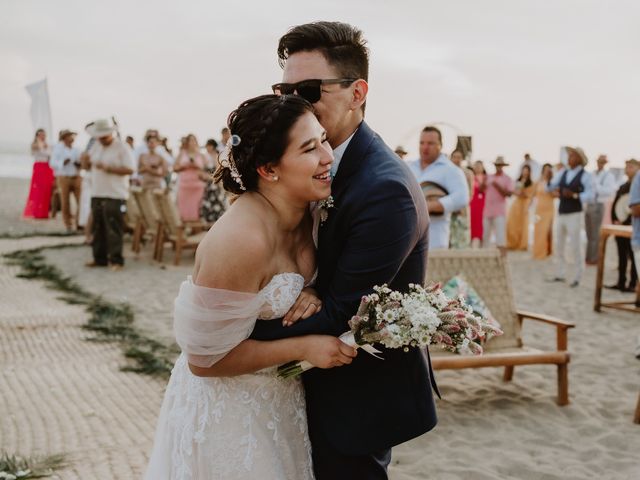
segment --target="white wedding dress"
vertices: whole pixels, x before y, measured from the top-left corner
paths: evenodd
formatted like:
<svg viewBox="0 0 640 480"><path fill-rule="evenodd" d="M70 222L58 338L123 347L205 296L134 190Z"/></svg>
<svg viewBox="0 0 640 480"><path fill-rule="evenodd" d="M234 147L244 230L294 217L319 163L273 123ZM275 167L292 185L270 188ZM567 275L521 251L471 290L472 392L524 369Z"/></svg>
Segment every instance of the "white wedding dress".
<svg viewBox="0 0 640 480"><path fill-rule="evenodd" d="M145 478L149 480L197 480L232 479L301 480L313 478L310 442L308 436L304 394L300 378L283 380L277 377L275 367L252 374L233 377L211 378L197 377L190 372L184 345L180 341L180 333L176 324L176 334L183 351L176 362L168 384L158 422L154 446ZM282 317L294 303L304 286L304 278L296 273L282 273L275 276L257 295L241 294L254 298L245 301L257 306L257 312L248 323L234 322L234 327L242 325L241 340L249 335L256 321ZM197 301L216 290L195 286L190 279L183 283L177 302L188 294ZM196 327L194 338L202 338ZM176 322L181 314L176 307ZM232 323L228 317L224 329Z"/></svg>

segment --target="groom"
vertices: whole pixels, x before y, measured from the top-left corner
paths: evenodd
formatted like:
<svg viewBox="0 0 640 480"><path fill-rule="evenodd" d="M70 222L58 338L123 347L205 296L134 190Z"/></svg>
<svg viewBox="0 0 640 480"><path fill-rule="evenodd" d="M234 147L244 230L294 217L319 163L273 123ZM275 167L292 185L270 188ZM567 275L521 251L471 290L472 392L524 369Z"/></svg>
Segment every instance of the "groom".
<svg viewBox="0 0 640 480"><path fill-rule="evenodd" d="M319 231L318 272L316 288L324 303L320 312L289 327L283 327L280 321L257 322L251 339L266 340L309 334L327 334L338 336L349 329L348 321L356 311L362 296L371 293L374 285L388 284L392 289L407 290L409 283L423 284L426 272L428 219L425 200L409 169L363 120L368 86L368 50L361 31L350 25L337 22L318 22L294 27L280 39L278 50L279 61L284 70L282 83L272 86L275 93L296 93L310 101L334 151L332 194L334 203ZM304 374L309 429L316 480L386 479L392 447L431 430L437 422L432 387L436 389L427 352L414 348L409 351L384 349L383 361L361 352L350 365L326 370L314 369Z"/></svg>

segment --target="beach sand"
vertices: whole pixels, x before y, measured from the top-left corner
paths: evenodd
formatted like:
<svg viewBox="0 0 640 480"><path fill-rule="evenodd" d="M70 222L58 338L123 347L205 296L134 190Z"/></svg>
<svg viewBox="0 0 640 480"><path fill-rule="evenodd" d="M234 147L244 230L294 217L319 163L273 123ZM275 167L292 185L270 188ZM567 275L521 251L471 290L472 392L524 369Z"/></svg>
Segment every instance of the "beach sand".
<svg viewBox="0 0 640 480"><path fill-rule="evenodd" d="M631 422L640 389L640 362L632 356L640 330L640 315L612 310L595 313L592 309L596 267L588 267L581 285L571 290L567 285L545 281L552 274L551 261L534 261L525 253L509 253L510 265L517 306L576 322L576 328L569 331L569 347L573 355L569 366L570 405L561 408L556 403L556 366L516 366L513 382L502 383L502 370L498 368L435 372L444 399L437 401L439 422L433 431L393 449L390 477L395 480L439 479L640 479L640 426ZM85 356L87 370L108 374L108 379L100 382L101 392L113 388L112 395L87 395L96 385L91 375L80 375L55 348L40 369L54 369L58 376L68 374L75 389L65 390L65 395L20 402L25 389L3 388L1 408L11 407L10 414L0 416L2 448L24 454L46 453L53 447L39 437L56 438L56 451L70 451L75 467L63 472L62 478L113 478L102 472L116 472L99 466L105 462L118 466L119 478L139 478L151 445L164 382L147 377L118 371L117 346L96 352L96 348L82 339L85 335L78 329L84 314L80 307L66 305L39 285L33 287L37 300L60 320L59 335L71 336L74 343L70 348L87 349L91 345L93 356ZM192 270L192 253L184 253L181 267L171 265L172 255L167 255L164 267L150 260L148 245L137 259L125 243L126 268L121 272L84 268L84 262L92 257L88 247L80 246L45 252L48 259L88 290L133 305L136 325L148 335L171 344L172 304L180 284ZM54 388L29 361L25 367L19 360L25 353L18 351L15 342L33 343L34 332L22 330L15 336L15 323L26 322L36 314L23 313L14 305L10 318L0 315L0 364L11 358L11 371L3 367L0 385L16 385L9 381L18 374L24 382L34 381L30 392ZM555 348L555 328L535 323L525 323L523 335L526 344L538 348ZM615 280L615 259L606 265L606 284ZM102 424L86 427L85 409L95 414ZM2 249L28 248L29 242L13 242ZM607 299L630 299L630 296L606 291ZM5 292L1 301L13 304L21 300ZM93 457L80 445L85 443L101 453ZM43 351L56 337L39 340ZM16 279L11 283L28 288L28 280ZM116 412L125 402L128 419ZM30 427L18 428L16 418ZM133 446L129 440L134 435L140 440ZM613 258L613 243L609 246L609 260ZM80 472L95 472L94 476L80 476ZM123 446L113 439L124 438ZM380 412L381 415L393 415L393 412Z"/></svg>

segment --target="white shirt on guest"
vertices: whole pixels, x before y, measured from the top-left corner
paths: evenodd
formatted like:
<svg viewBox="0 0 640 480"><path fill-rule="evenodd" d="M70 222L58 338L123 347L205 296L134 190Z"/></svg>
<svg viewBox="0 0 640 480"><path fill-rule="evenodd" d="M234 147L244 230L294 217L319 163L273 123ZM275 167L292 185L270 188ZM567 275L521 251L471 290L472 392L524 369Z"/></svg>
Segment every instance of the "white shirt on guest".
<svg viewBox="0 0 640 480"><path fill-rule="evenodd" d="M592 174L594 185L594 194L593 203L606 203L614 197L617 190L615 178L611 171L602 169L604 170L592 172Z"/></svg>
<svg viewBox="0 0 640 480"><path fill-rule="evenodd" d="M54 146L51 157L50 164L54 172L56 177L63 176L67 176L71 177L79 175L79 167L74 163L79 162L81 151L73 146L67 147L63 142L59 142ZM64 162L67 159L71 160L65 166Z"/></svg>
<svg viewBox="0 0 640 480"><path fill-rule="evenodd" d="M98 161L106 167L125 167L135 171L134 160L130 150L126 144L118 138L114 138L111 144L106 147L99 142L94 143L89 152L90 161L92 165L91 170L92 198L106 198L127 200L129 193L129 175L119 175L108 173L103 169L97 169L95 165Z"/></svg>
<svg viewBox="0 0 640 480"><path fill-rule="evenodd" d="M468 184L464 172L447 158L446 154L441 154L438 158L424 169L421 168L420 159L409 161L408 165L420 184L427 181L435 183L443 187L449 194L438 199L444 209L444 213L440 215L430 215L429 236L429 249L448 249L450 238L450 223L451 213L460 210L468 205L470 200Z"/></svg>

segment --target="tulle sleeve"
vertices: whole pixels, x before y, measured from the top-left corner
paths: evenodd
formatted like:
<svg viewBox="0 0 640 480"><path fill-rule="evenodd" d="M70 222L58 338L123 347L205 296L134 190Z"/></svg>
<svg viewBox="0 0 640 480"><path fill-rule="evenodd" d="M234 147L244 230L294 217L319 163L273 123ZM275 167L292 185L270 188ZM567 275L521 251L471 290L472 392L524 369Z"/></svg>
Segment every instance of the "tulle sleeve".
<svg viewBox="0 0 640 480"><path fill-rule="evenodd" d="M264 304L264 299L260 294L238 292L220 289L207 288L195 285L190 277L181 284L179 293L174 303L174 330L177 342L181 349L188 357L189 363L206 369L223 358L227 353L244 340L248 338L254 327L257 318Z"/></svg>

